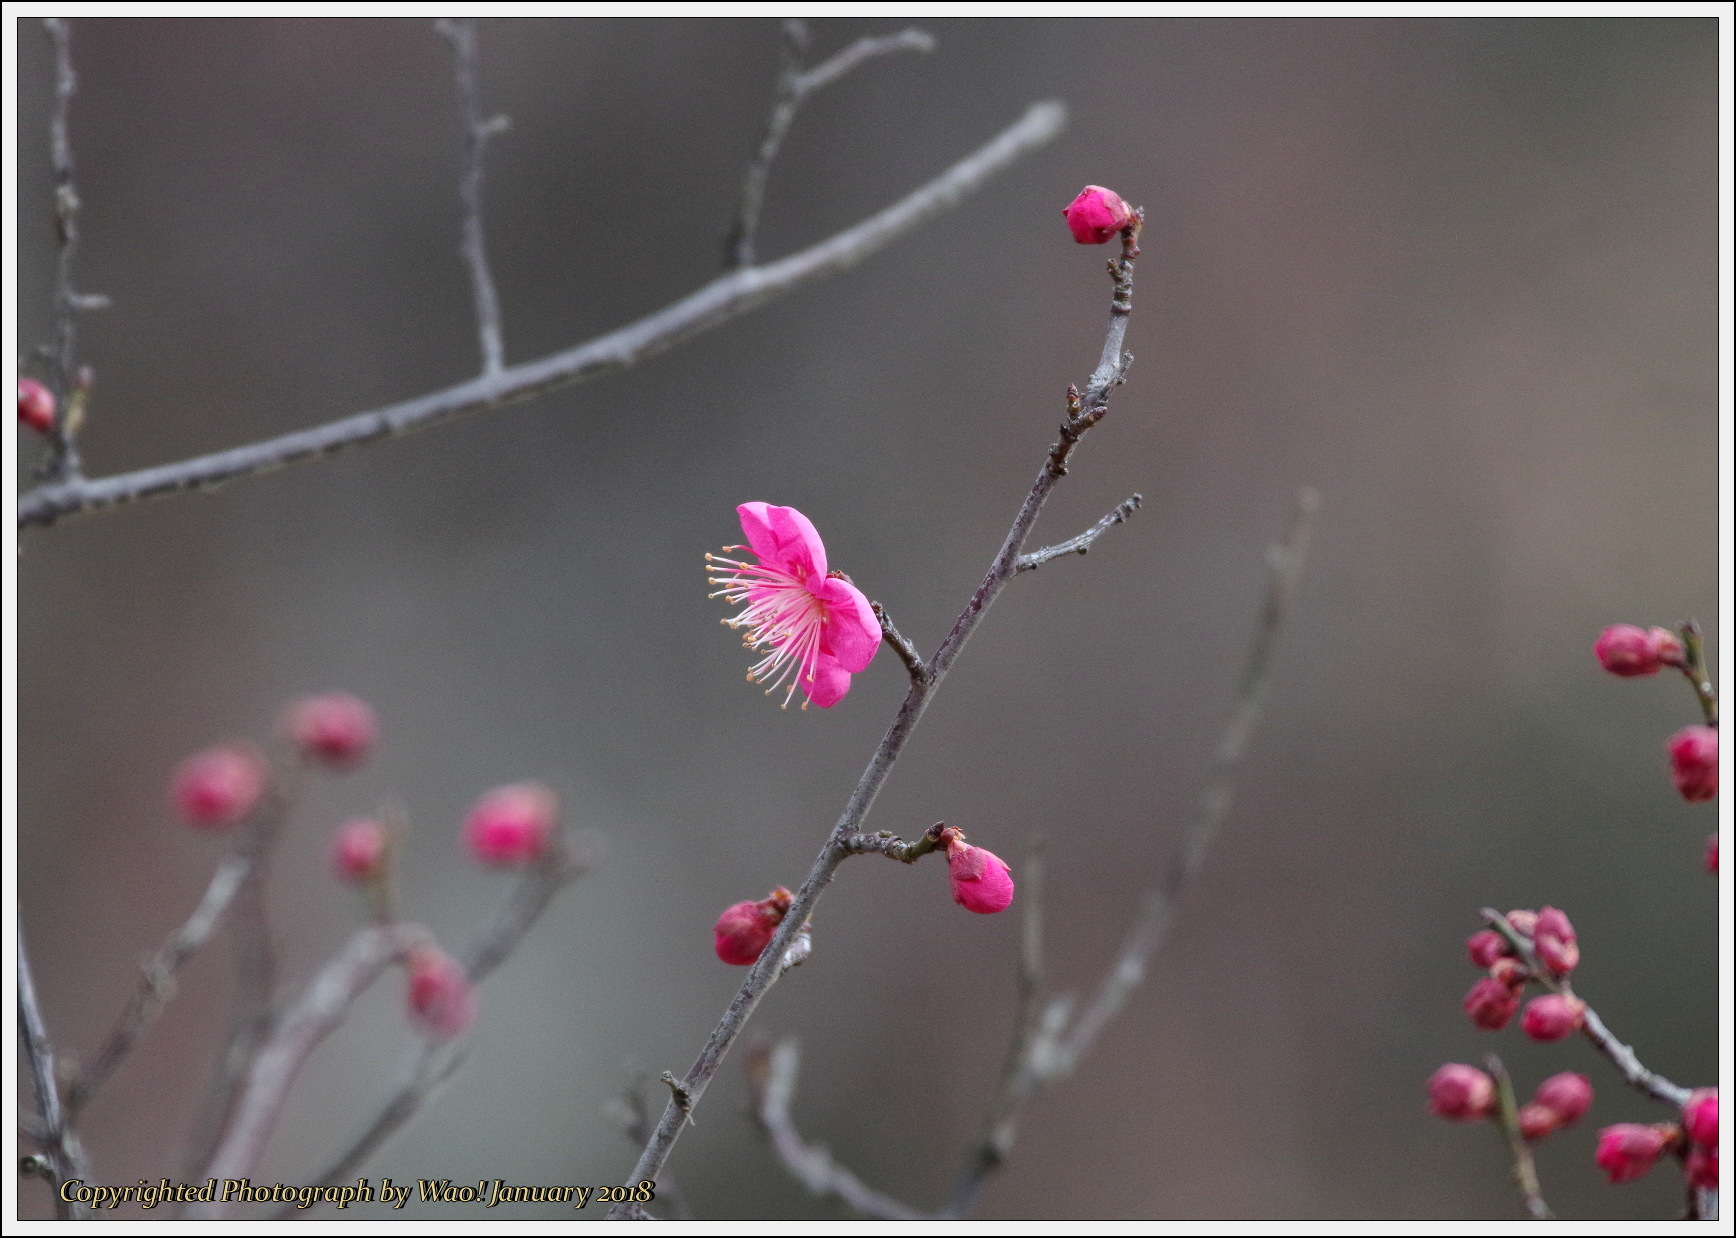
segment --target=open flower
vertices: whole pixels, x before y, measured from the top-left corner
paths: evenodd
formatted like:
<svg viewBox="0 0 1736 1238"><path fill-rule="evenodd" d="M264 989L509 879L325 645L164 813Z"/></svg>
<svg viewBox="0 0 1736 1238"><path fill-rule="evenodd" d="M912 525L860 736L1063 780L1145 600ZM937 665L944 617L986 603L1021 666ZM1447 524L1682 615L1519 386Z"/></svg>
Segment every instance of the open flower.
<svg viewBox="0 0 1736 1238"><path fill-rule="evenodd" d="M767 696L788 681L784 706L799 685L810 703L827 709L848 693L852 674L865 670L879 647L882 630L866 597L840 573L828 572L825 548L811 521L796 509L751 501L736 509L749 545L724 547L730 551L752 550L758 564L706 554L707 560L719 574L710 583L723 586L716 594L734 603L746 603L741 613L723 621L727 626L749 628L743 642L749 649L769 651L748 671L748 681L767 684Z"/></svg>

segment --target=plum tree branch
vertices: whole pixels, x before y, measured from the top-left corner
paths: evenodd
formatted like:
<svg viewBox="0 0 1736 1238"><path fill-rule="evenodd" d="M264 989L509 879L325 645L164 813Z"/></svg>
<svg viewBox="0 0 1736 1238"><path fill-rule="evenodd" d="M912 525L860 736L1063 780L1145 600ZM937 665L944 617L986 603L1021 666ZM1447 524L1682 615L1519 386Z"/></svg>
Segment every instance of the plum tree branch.
<svg viewBox="0 0 1736 1238"><path fill-rule="evenodd" d="M1499 1056L1492 1053L1485 1056L1484 1064L1496 1085L1498 1104L1498 1124L1506 1141L1513 1164L1513 1177L1527 1218L1533 1220L1550 1220L1555 1219L1543 1197L1534 1159L1520 1126L1517 1100L1511 1078Z"/></svg>
<svg viewBox="0 0 1736 1238"><path fill-rule="evenodd" d="M462 416L510 404L629 367L755 307L851 267L957 203L1025 155L1055 138L1065 125L1066 108L1052 101L1039 103L991 141L903 199L842 232L778 261L736 269L651 315L571 348L388 406L250 444L163 465L97 479L71 478L42 485L19 498L19 529L48 526L69 515L107 509L154 497L210 488L367 444L405 436Z"/></svg>
<svg viewBox="0 0 1736 1238"><path fill-rule="evenodd" d="M781 973L784 958L840 864L851 854L850 846L911 733L963 647L1001 590L1017 575L1017 561L1044 504L1081 437L1107 413L1110 394L1126 372L1119 348L1125 336L1138 248L1136 222L1123 232L1120 258L1111 264L1115 282L1103 357L1119 359L1100 363L1082 398L1071 398L1059 441L1051 447L984 578L928 663L929 675L913 681L894 720L880 742L779 927L765 947L679 1087L685 1104L668 1104L628 1181L656 1180L689 1116L762 998ZM618 1204L608 1215L613 1219L632 1219L632 1209Z"/></svg>
<svg viewBox="0 0 1736 1238"><path fill-rule="evenodd" d="M1085 555L1096 540L1111 528L1129 518L1142 504L1144 496L1135 493L1083 533L1063 542L1021 555L1016 564L1016 570L1022 572L1034 569L1058 557L1068 554Z"/></svg>
<svg viewBox="0 0 1736 1238"><path fill-rule="evenodd" d="M61 1101L53 1046L38 1002L21 922L17 926L17 975L20 1035L33 1082L40 1125L36 1135L44 1152L33 1163L54 1189L56 1213L60 1219L84 1219L88 1210L81 1204L62 1199L60 1185L70 1179L88 1177L84 1154Z"/></svg>
<svg viewBox="0 0 1736 1238"><path fill-rule="evenodd" d="M436 21L436 28L452 46L454 75L465 132L465 152L460 194L464 213L461 252L469 273L475 300L483 375L497 375L504 367L504 351L499 300L486 254L484 237L482 196L485 152L488 140L510 126L506 115L482 118L476 65L477 53L476 20L443 18Z"/></svg>

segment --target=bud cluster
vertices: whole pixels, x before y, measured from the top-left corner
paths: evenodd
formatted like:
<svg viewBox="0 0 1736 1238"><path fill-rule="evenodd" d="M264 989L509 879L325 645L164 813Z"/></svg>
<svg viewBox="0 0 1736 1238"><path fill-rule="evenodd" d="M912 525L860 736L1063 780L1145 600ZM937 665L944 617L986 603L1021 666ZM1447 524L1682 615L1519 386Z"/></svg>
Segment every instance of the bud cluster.
<svg viewBox="0 0 1736 1238"><path fill-rule="evenodd" d="M1445 1119L1459 1121L1497 1120L1500 1107L1496 1083L1486 1072L1462 1063L1449 1063L1440 1067L1428 1081L1429 1111ZM1593 1099L1593 1090L1588 1077L1572 1072L1562 1072L1540 1083L1531 1100L1519 1109L1517 1117L1521 1135L1533 1143L1577 1121L1588 1111Z"/></svg>
<svg viewBox="0 0 1736 1238"><path fill-rule="evenodd" d="M1498 1031L1506 1026L1521 1006L1526 982L1562 981L1578 966L1580 955L1575 931L1565 913L1547 905L1540 912L1521 908L1508 913L1506 922L1530 943L1531 952L1546 977L1538 977L1503 934L1487 928L1467 938L1467 952L1473 964L1487 969L1488 975L1474 984L1464 1000L1464 1011L1478 1027ZM1582 1026L1586 1007L1583 1001L1566 991L1546 993L1532 1000L1525 1010L1522 1028L1533 1040L1548 1041L1564 1039Z"/></svg>
<svg viewBox="0 0 1736 1238"><path fill-rule="evenodd" d="M1689 1186L1699 1189L1716 1189L1718 1182L1718 1089L1714 1087L1695 1090L1683 1108L1681 1124L1617 1124L1601 1129L1595 1159L1613 1184L1633 1181L1647 1174L1662 1155L1669 1151L1681 1156Z"/></svg>
<svg viewBox="0 0 1736 1238"><path fill-rule="evenodd" d="M1662 627L1643 629L1631 624L1616 624L1605 629L1594 644L1594 653L1604 670L1622 677L1648 676L1667 666L1684 670L1697 685L1704 672L1702 667L1692 666L1681 636ZM1667 743L1673 785L1688 802L1704 802L1716 797L1718 781L1718 733L1715 725L1695 724L1683 727ZM1684 633L1693 635L1692 626L1684 628Z"/></svg>

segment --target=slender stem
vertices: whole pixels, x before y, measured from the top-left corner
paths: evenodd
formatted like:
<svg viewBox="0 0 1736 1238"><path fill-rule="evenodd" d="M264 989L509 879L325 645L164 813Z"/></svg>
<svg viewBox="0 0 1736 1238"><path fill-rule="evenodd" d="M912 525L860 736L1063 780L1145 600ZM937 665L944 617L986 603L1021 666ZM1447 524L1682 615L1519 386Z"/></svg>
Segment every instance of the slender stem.
<svg viewBox="0 0 1736 1238"><path fill-rule="evenodd" d="M805 97L843 77L870 59L903 51L930 53L937 46L932 36L920 29L908 28L890 35L862 37L812 69L802 73L797 82L798 95Z"/></svg>
<svg viewBox="0 0 1736 1238"><path fill-rule="evenodd" d="M1644 1066L1633 1049L1615 1036L1592 1007L1586 1005L1581 1031L1615 1067L1629 1085L1659 1101L1679 1109L1687 1103L1692 1092ZM1514 928L1503 914L1491 908L1483 908L1480 913L1484 922L1503 936L1531 973L1531 981L1551 992L1577 997L1566 977L1556 978L1539 963L1529 938Z"/></svg>
<svg viewBox="0 0 1736 1238"><path fill-rule="evenodd" d="M1143 503L1142 495L1135 493L1085 532L1063 542L1022 555L1017 562L1017 570L1021 572L1035 569L1056 558L1068 554L1086 554L1094 542L1112 527L1127 520Z"/></svg>
<svg viewBox="0 0 1736 1238"><path fill-rule="evenodd" d="M1554 1218L1543 1197L1533 1156L1520 1127L1517 1102L1512 1081L1501 1059L1494 1053L1484 1058L1485 1065L1496 1084L1499 1107L1499 1124L1506 1140L1513 1163L1513 1174L1526 1218L1533 1220L1550 1220Z"/></svg>
<svg viewBox="0 0 1736 1238"><path fill-rule="evenodd" d="M856 834L932 696L993 601L1017 572L1017 562L1049 492L1066 470L1065 465L1081 436L1107 413L1109 394L1125 372L1125 359L1112 364L1100 363L1076 415L1071 406L1058 443L1052 446L984 578L928 664L929 676L912 683L894 720L871 757L850 798L774 936L762 952L681 1084L687 1105L669 1103L628 1181L656 1180L686 1122L688 1112L698 1101L764 994L780 973L784 953L805 925L819 897L849 852L848 840ZM1122 256L1118 259L1104 357L1119 357L1132 293L1134 260L1138 254L1136 227L1123 235ZM620 1204L608 1214L614 1219L630 1219L630 1209Z"/></svg>
<svg viewBox="0 0 1736 1238"><path fill-rule="evenodd" d="M504 406L631 366L764 303L853 266L960 201L1024 155L1054 139L1065 125L1066 108L1057 102L1038 103L999 136L905 198L852 227L778 262L736 270L642 319L572 348L389 406L224 451L100 479L71 479L38 487L19 499L19 528L43 527L69 515L111 508L149 498L200 490L317 459L365 444L402 437L469 414Z"/></svg>
<svg viewBox="0 0 1736 1238"><path fill-rule="evenodd" d="M142 966L139 984L101 1049L80 1071L67 1090L66 1105L73 1112L85 1105L143 1037L175 993L175 973L212 937L254 862L254 852L243 837L218 866L194 912Z"/></svg>
<svg viewBox="0 0 1736 1238"><path fill-rule="evenodd" d="M914 644L899 631L883 606L874 601L871 606L880 624L883 637L905 666L913 682L925 682L930 672Z"/></svg>
<svg viewBox="0 0 1736 1238"><path fill-rule="evenodd" d="M1680 625L1684 656L1680 668L1695 693L1707 726L1718 727L1718 703L1716 689L1705 661L1702 634L1698 624L1691 620Z"/></svg>
<svg viewBox="0 0 1736 1238"><path fill-rule="evenodd" d="M476 308L483 375L496 375L505 368L500 305L485 249L482 199L485 148L489 139L509 126L508 118L500 115L484 120L481 113L476 63L477 36L475 19L438 19L436 28L452 45L454 75L465 132L464 168L459 191L464 213L461 249L471 280Z"/></svg>
<svg viewBox="0 0 1736 1238"><path fill-rule="evenodd" d="M23 925L17 924L17 974L20 1032L33 1083L41 1129L36 1135L44 1151L38 1161L53 1190L59 1219L84 1219L88 1211L83 1205L62 1199L60 1188L66 1180L89 1177L82 1147L70 1124L70 1114L63 1108L56 1076L55 1054L39 1004L25 944Z"/></svg>
<svg viewBox="0 0 1736 1238"><path fill-rule="evenodd" d="M83 303L73 287L73 266L77 248L80 201L76 190L69 126L70 107L78 84L71 60L69 23L62 18L45 18L42 23L54 46L56 71L55 105L51 122L51 155L55 181L54 208L58 246L55 293L55 337L50 353L50 377L56 403L56 418L50 434L50 452L41 472L59 482L77 482L81 476L81 462L75 439L83 392L76 392L76 320Z"/></svg>

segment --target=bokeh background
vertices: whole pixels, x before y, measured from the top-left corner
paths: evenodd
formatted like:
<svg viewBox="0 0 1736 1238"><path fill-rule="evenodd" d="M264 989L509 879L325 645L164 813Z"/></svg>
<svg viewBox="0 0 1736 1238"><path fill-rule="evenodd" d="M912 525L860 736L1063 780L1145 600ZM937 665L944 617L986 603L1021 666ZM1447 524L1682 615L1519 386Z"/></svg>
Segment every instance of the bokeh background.
<svg viewBox="0 0 1736 1238"><path fill-rule="evenodd" d="M1459 1011L1478 906L1564 906L1582 934L1581 988L1652 1066L1688 1084L1716 1075L1716 888L1700 861L1716 812L1672 791L1662 743L1696 711L1679 679L1620 681L1598 672L1589 646L1607 622L1717 624L1716 27L1712 20L929 21L938 51L874 63L810 103L772 175L761 253L776 257L848 225L938 173L1044 97L1067 100L1071 129L960 208L849 273L755 312L628 373L339 459L29 534L19 561L19 892L50 1026L70 1053L93 1050L146 952L188 912L222 847L171 818L163 787L184 754L229 736L267 737L288 698L337 686L373 701L386 730L377 762L313 790L286 843L273 896L293 977L306 977L360 919L322 861L334 825L396 797L416 825L404 878L408 911L457 944L507 892L455 846L467 805L497 783L540 777L610 850L485 989L473 1060L447 1093L363 1173L533 1183L617 1183L637 1154L601 1114L633 1068L685 1071L742 976L712 957L708 928L723 905L799 880L903 692L902 668L884 652L838 709L782 712L742 681L746 657L705 592L701 553L737 539L733 505L759 498L808 512L840 565L931 649L977 581L1102 339L1106 251L1074 245L1058 213L1083 182L1107 183L1148 209L1127 384L1047 511L1038 537L1068 537L1136 489L1148 506L1091 553L1019 580L977 633L870 820L906 834L942 817L1013 860L1035 832L1050 838L1050 951L1056 987L1091 986L1182 830L1228 708L1274 540L1300 483L1325 495L1313 562L1231 818L1138 995L1072 1081L1036 1102L981 1214L1008 1217L1508 1217L1515 1211L1498 1138L1427 1117L1421 1083L1438 1064L1501 1049L1524 1090L1556 1069L1587 1070L1600 1090L1591 1118L1540 1148L1547 1194L1566 1217L1675 1216L1677 1172L1612 1190L1590 1164L1597 1125L1664 1118L1578 1041L1552 1047L1474 1030ZM81 287L114 297L80 337L99 382L83 447L94 473L125 470L259 438L453 383L476 370L470 292L457 254L459 130L446 44L421 20L75 21ZM489 155L486 221L513 362L619 325L710 279L777 69L773 21L486 21L480 30L484 105L514 120ZM799 1122L869 1181L921 1207L938 1204L980 1119L1010 1032L1017 916L972 917L951 904L940 864L849 863L819 910L815 959L771 993L753 1030L803 1039ZM195 961L160 1028L87 1113L84 1135L103 1182L173 1175L226 1011L228 960L219 947ZM412 1046L394 976L312 1060L257 1181L302 1183L370 1114ZM731 1061L670 1165L701 1217L844 1217L791 1183L755 1135ZM50 332L49 45L33 21L19 37L20 347ZM814 26L818 54L892 23L829 19ZM24 1215L46 1215L46 1190L24 1183Z"/></svg>

